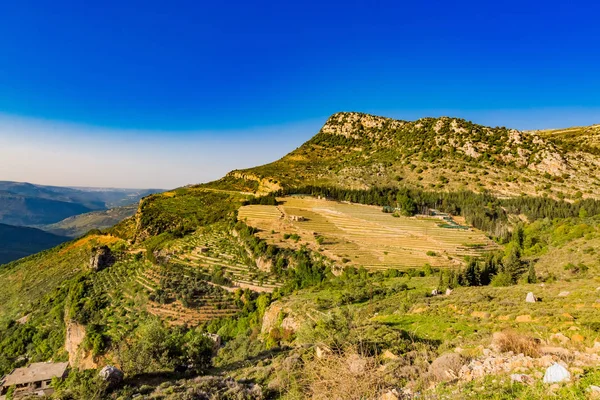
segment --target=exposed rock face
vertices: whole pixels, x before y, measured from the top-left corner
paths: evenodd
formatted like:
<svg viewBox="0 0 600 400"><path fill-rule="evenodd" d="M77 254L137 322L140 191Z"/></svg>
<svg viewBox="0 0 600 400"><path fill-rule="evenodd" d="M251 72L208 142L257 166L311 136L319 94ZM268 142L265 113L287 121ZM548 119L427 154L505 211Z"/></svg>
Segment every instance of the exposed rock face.
<svg viewBox="0 0 600 400"><path fill-rule="evenodd" d="M534 132L523 132L513 129L482 127L456 118L442 117L434 120L434 124L430 125L431 118L425 118L415 121L404 121L355 112L340 112L331 116L321 130L323 134L343 136L349 139L358 139L365 138L385 141L385 146L393 146L395 141L391 132L398 130L411 131L416 135L423 134L428 128L435 132L435 144L448 152L451 148L472 158L479 159L485 152L492 151L496 153L496 158L508 164L513 163L518 166L527 168L556 176L562 175L569 170L568 162L564 159L553 144L542 138ZM491 146L498 146L498 143L504 143L503 152L496 152Z"/></svg>
<svg viewBox="0 0 600 400"><path fill-rule="evenodd" d="M90 260L89 266L91 270L95 271L99 271L109 267L113 265L115 261L115 258L108 246L105 245L98 248L92 248L92 254Z"/></svg>
<svg viewBox="0 0 600 400"><path fill-rule="evenodd" d="M266 272L271 272L272 266L273 264L271 260L265 257L260 256L256 260L256 264L259 270Z"/></svg>
<svg viewBox="0 0 600 400"><path fill-rule="evenodd" d="M85 326L71 321L66 321L66 328L65 349L69 355L69 364L74 367L81 369L79 370L92 369L97 368L97 364L95 363L91 354L87 354L81 346L81 344L85 337L86 331Z"/></svg>
<svg viewBox="0 0 600 400"><path fill-rule="evenodd" d="M216 355L222 344L222 340L220 335L211 333L204 333L203 335L213 341L213 353Z"/></svg>
<svg viewBox="0 0 600 400"><path fill-rule="evenodd" d="M297 316L288 308L283 308L279 302L275 302L267 309L263 317L261 332L263 334L268 334L272 329L280 327L291 332L295 332L301 327L301 322ZM284 316L279 323L282 314Z"/></svg>
<svg viewBox="0 0 600 400"><path fill-rule="evenodd" d="M344 136L344 137L358 139L364 134L363 129L371 130L376 129L382 129L386 125L391 129L396 129L403 126L405 122L388 118L353 112L340 112L331 116L321 130L322 133ZM371 137L375 136L369 132L366 136Z"/></svg>
<svg viewBox="0 0 600 400"><path fill-rule="evenodd" d="M282 188L279 182L272 178L262 178L254 174L245 172L235 171L230 172L226 175L239 179L258 182L259 186L257 193L260 194L265 194L277 191Z"/></svg>

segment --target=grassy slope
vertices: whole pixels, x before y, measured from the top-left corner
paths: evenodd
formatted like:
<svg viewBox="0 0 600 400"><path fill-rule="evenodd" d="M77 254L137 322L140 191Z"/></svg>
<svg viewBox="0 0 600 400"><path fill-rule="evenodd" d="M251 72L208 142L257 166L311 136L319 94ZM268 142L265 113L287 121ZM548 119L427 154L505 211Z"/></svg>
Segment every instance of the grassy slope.
<svg viewBox="0 0 600 400"><path fill-rule="evenodd" d="M116 243L119 239L109 236L96 236L92 235L73 241L65 243L57 247L17 261L4 265L0 269L0 281L3 283L0 288L0 302L3 306L0 311L0 321L9 318L18 318L30 311L31 306L58 287L65 281L87 268L90 259L91 247L97 245Z"/></svg>

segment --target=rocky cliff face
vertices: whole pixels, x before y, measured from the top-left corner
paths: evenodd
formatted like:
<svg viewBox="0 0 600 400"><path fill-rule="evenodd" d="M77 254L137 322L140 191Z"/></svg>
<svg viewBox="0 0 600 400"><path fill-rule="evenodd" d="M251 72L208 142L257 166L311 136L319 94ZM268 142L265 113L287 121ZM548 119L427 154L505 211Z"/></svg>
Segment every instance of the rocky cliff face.
<svg viewBox="0 0 600 400"><path fill-rule="evenodd" d="M85 326L71 321L66 321L66 328L65 349L69 356L69 364L73 367L83 370L88 369L93 369L98 367L90 353L89 355L81 346L85 337L86 331Z"/></svg>
<svg viewBox="0 0 600 400"><path fill-rule="evenodd" d="M568 162L553 144L533 132L522 132L514 129L485 127L461 119L445 117L437 118L425 118L410 122L353 112L337 113L330 117L318 135L340 136L362 142L368 141L377 148L397 149L406 152L416 151L427 153L433 150L448 155L459 154L475 159L491 159L504 164L513 164L519 167L524 167L553 175L562 175L569 170Z"/></svg>
<svg viewBox="0 0 600 400"><path fill-rule="evenodd" d="M249 181L253 181L258 182L258 187L257 194L267 194L276 191L280 190L282 188L280 184L276 179L272 178L262 178L256 175L251 173L247 173L239 171L232 171L227 175L239 179Z"/></svg>

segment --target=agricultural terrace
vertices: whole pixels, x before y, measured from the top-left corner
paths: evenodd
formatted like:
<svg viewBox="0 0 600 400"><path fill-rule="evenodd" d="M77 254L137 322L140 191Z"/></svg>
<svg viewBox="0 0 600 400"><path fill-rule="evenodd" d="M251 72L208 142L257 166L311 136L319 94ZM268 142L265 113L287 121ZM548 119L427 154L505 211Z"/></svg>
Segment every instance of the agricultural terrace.
<svg viewBox="0 0 600 400"><path fill-rule="evenodd" d="M444 220L428 217L400 217L387 213L383 213L381 207L352 204L300 196L279 198L280 206L250 205L241 207L238 215L239 219L260 230L258 235L270 243L283 247L298 248L302 245L306 245L341 263L373 269L403 268L421 266L427 263L436 267L448 267L462 265L465 256L477 256L498 246L480 231L472 228L466 230L443 228Z"/></svg>
<svg viewBox="0 0 600 400"><path fill-rule="evenodd" d="M218 276L222 276L223 280L229 286L221 285L225 290L232 291L239 289L248 289L258 292L270 292L283 284L266 268L259 268L253 257L250 257L245 247L241 245L237 238L231 235L226 230L226 226L215 225L201 229L181 239L176 240L168 244L166 248L173 260L190 268L218 278L212 281L219 281Z"/></svg>

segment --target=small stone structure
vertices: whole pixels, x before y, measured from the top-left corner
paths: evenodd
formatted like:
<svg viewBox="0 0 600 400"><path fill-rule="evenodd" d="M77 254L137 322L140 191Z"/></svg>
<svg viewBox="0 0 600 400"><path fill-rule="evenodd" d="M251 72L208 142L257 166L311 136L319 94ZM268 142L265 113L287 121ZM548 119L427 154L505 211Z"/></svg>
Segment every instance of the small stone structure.
<svg viewBox="0 0 600 400"><path fill-rule="evenodd" d="M27 367L19 368L15 369L0 382L0 394L5 394L10 387L14 386L15 390L13 394L13 398L37 395L38 396L50 396L54 391L50 385L53 378L63 378L67 375L68 362L58 363L53 363L41 362L39 363L33 363Z"/></svg>
<svg viewBox="0 0 600 400"><path fill-rule="evenodd" d="M296 215L289 215L289 220L297 222L304 221L306 220L305 217Z"/></svg>
<svg viewBox="0 0 600 400"><path fill-rule="evenodd" d="M95 271L99 271L103 269L107 268L111 266L115 263L115 258L108 246L105 245L97 248L96 247L92 248L92 252L89 265L91 270Z"/></svg>

